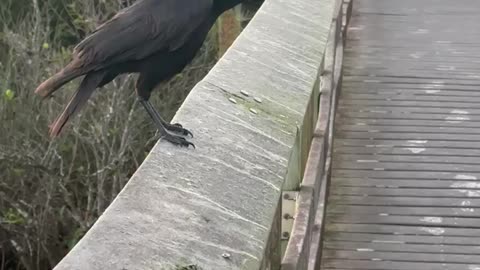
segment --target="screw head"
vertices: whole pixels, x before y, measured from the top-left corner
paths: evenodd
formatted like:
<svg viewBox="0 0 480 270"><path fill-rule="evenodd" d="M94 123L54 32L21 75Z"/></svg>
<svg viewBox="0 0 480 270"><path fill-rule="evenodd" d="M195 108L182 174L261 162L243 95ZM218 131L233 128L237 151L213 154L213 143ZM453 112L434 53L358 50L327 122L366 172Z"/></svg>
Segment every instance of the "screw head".
<svg viewBox="0 0 480 270"><path fill-rule="evenodd" d="M224 253L223 252L222 257L226 259L230 259L231 255L232 254L226 253Z"/></svg>

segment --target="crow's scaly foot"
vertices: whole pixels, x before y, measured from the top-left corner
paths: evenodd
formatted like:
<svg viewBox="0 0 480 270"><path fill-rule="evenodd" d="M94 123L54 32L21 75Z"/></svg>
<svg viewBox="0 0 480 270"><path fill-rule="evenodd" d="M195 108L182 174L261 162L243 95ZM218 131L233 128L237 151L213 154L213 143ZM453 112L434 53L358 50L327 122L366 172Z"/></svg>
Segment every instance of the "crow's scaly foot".
<svg viewBox="0 0 480 270"><path fill-rule="evenodd" d="M190 145L194 148L196 148L194 144L188 141L183 137L171 134L170 135L169 133L162 137L162 138L176 145L183 147L187 147L187 149Z"/></svg>
<svg viewBox="0 0 480 270"><path fill-rule="evenodd" d="M168 124L164 127L168 130L173 132L183 134L181 135L186 136L188 135L192 137L193 139L193 133L188 130L184 128L183 127L181 124L177 123L173 124Z"/></svg>

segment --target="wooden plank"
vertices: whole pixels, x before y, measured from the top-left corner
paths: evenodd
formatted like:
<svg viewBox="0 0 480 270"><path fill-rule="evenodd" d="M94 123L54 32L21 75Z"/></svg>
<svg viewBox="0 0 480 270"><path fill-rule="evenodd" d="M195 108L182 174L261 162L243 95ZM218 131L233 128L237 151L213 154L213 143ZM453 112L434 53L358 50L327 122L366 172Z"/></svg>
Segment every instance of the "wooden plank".
<svg viewBox="0 0 480 270"><path fill-rule="evenodd" d="M322 269L328 268L341 269L371 270L382 270L386 269L405 270L437 270L441 269L456 270L469 270L476 269L477 266L473 266L469 264L447 263L418 262L407 262L377 261L359 260L331 259L327 259L323 262Z"/></svg>
<svg viewBox="0 0 480 270"><path fill-rule="evenodd" d="M443 87L438 89L435 85L427 88L419 88L397 89L392 88L386 89L360 89L362 88L344 86L342 89L342 97L346 97L346 95L373 95L390 96L395 95L408 97L412 96L416 97L421 96L429 97L433 96L438 97L480 97L480 92L464 90L447 89Z"/></svg>
<svg viewBox="0 0 480 270"><path fill-rule="evenodd" d="M394 84L400 82L406 84L440 84L436 82L441 79L441 85L457 85L457 84L473 86L480 86L480 79L460 78L454 78L448 77L440 79L433 77L428 78L424 77L407 76L402 74L402 75L376 76L375 77L357 76L350 75L344 77L344 82L358 83L356 82L364 83L387 84ZM480 64L476 66L480 67Z"/></svg>
<svg viewBox="0 0 480 270"><path fill-rule="evenodd" d="M406 45L402 43L392 44L385 44L381 43L373 44L365 44L361 42L357 39L348 38L349 41L348 46L349 50L347 51L353 53L359 51L363 52L367 49L377 49L379 50L384 49L388 49L387 53L388 52L400 50L428 52L432 52L432 45L435 45L437 49L448 48L447 45L449 44L435 43L437 44L428 43L424 44L420 43L414 43ZM459 49L470 49L471 52L478 47L478 43L474 44L466 42L457 42L456 45ZM356 24L362 19L358 16L356 16ZM355 26L351 26L357 31L360 30ZM349 37L351 37L353 31L350 31ZM367 29L364 26L361 30ZM416 19L412 17L408 19ZM399 24L396 21L395 24ZM358 50L352 50L356 48Z"/></svg>
<svg viewBox="0 0 480 270"><path fill-rule="evenodd" d="M415 119L379 119L374 117L365 119L360 118L344 117L339 117L337 123L336 127L359 126L364 126L368 127L372 129L377 129L377 126L382 128L397 127L452 127L461 127L465 129L480 129L480 121L445 121L446 115L444 119L419 120Z"/></svg>
<svg viewBox="0 0 480 270"><path fill-rule="evenodd" d="M380 38L378 37L373 37L366 39L361 40L357 37L353 36L353 35L349 37L348 41L350 41L350 45L355 45L360 44L366 45L370 45L374 46L380 43L386 47L390 47L398 45L399 43L408 44L418 42L418 36L414 38L410 36L401 35L393 36L386 33ZM469 43L470 44L479 44L472 40L466 40L463 42L450 43L450 45L458 45L463 43L465 44ZM425 40L424 38L423 42L432 42L432 40ZM389 29L392 31L393 29Z"/></svg>
<svg viewBox="0 0 480 270"><path fill-rule="evenodd" d="M422 172L420 171L431 172L447 172L470 173L480 173L480 166L474 164L472 165L461 164L439 163L433 163L425 162L419 163L411 162L407 163L378 161L379 162L354 162L344 161L342 162L336 162L332 165L334 169L355 170L372 170L395 171L415 171Z"/></svg>
<svg viewBox="0 0 480 270"><path fill-rule="evenodd" d="M336 46L336 29L332 28L329 34L328 41L325 54L324 64L325 66L322 74L321 75L321 85L320 92L321 94L319 104L319 115L317 123L314 132L314 136L322 137L328 135L328 129L331 110L332 102L332 94L334 90L334 76L335 64L336 52L335 54ZM337 25L336 23L332 23L332 27Z"/></svg>
<svg viewBox="0 0 480 270"><path fill-rule="evenodd" d="M442 95L433 95L434 91L443 92L440 90L436 90L426 89L421 93L414 94L396 93L385 93L385 92L373 94L369 94L362 92L358 93L346 92L342 93L342 98L350 100L364 101L367 100L392 101L390 102L401 101L434 101L440 104L448 102L465 103L471 103L475 101L480 101L480 96L468 95L470 96ZM428 94L427 90L428 91L433 94Z"/></svg>
<svg viewBox="0 0 480 270"><path fill-rule="evenodd" d="M411 171L406 170L398 171L388 171L382 170L382 167L377 169L358 170L344 169L336 169L332 171L333 177L350 178L357 178L380 179L400 179L405 180L405 179L428 180L458 180L456 181L469 180L480 179L480 173L462 172L447 172Z"/></svg>
<svg viewBox="0 0 480 270"><path fill-rule="evenodd" d="M431 59L439 59L452 60L454 61L458 59L462 60L471 55L471 62L459 62L461 67L473 63L478 63L476 60L480 58L480 54L475 50L476 46L473 44L463 43L465 44L456 43L456 50L451 50L448 46L441 44L430 44L430 47L427 45L412 44L413 47L400 46L402 44L366 44L353 37L357 34L352 31L348 40L348 44L346 52L356 56L348 59L354 61L362 58L366 58L370 60L376 60L371 56L377 56L381 59L393 56L404 56L408 53L416 52L416 57L409 57L406 59L417 60L416 63L419 66L425 64L417 59L424 59L422 58ZM368 31L367 27L365 27L363 31ZM367 26L369 22L365 22L366 26Z"/></svg>
<svg viewBox="0 0 480 270"><path fill-rule="evenodd" d="M340 187L333 185L330 190L330 194L339 196L343 195L360 196L380 196L403 197L424 197L447 198L480 198L480 189L456 189L452 188L448 189L435 189L434 185L430 188L419 189L415 188L398 188L376 187Z"/></svg>
<svg viewBox="0 0 480 270"><path fill-rule="evenodd" d="M435 78L440 79L451 76L452 78L469 79L474 79L479 78L475 75L474 66L468 68L464 67L454 70L429 68L431 69L422 69L421 67L411 68L399 66L393 66L385 67L370 65L367 67L358 65L353 67L351 62L347 61L344 63L349 64L345 69L345 76L354 76L377 77L382 77L389 76L392 74L401 74L404 76L418 76ZM407 58L411 58L415 59L420 58L434 65L436 65L435 59L431 60L411 52L405 52Z"/></svg>
<svg viewBox="0 0 480 270"><path fill-rule="evenodd" d="M480 128L475 128L459 126L454 127L430 126L405 126L383 125L377 125L373 126L367 125L348 125L343 123L336 126L336 130L343 132L365 132L369 133L373 130L380 133L384 132L407 133L428 133L451 134L459 134L460 136L467 135L475 135L480 134ZM463 119L467 116L452 116L451 121L448 122L453 122L461 124L464 121L458 121L452 119Z"/></svg>
<svg viewBox="0 0 480 270"><path fill-rule="evenodd" d="M322 159L319 160L324 167L322 171L323 175L317 175L322 177L320 189L314 193L314 198L318 197L318 201L314 200L316 209L315 214L314 223L310 239L312 243L310 247L308 269L312 270L320 268L321 264L322 250L323 232L325 213L325 209L327 198L331 166L331 161L333 133L333 125L335 118L335 114L343 73L343 52L344 36L340 29L344 25L343 20L343 2L337 2L338 15L336 22L332 25L336 27L335 41L334 62L332 74L326 74L327 78L325 87L329 87L332 89L324 89L323 94L320 99L320 104L325 103L328 97L328 107L320 108L321 112L318 121L317 129L314 135L319 137L313 139L322 140L324 146L321 150L324 155ZM347 3L346 13L350 10ZM350 14L346 14L348 20Z"/></svg>
<svg viewBox="0 0 480 270"><path fill-rule="evenodd" d="M423 54L426 52L422 49L418 51L404 50L399 51L399 53L390 55L379 56L375 60L371 57L379 53L373 52L366 52L362 54L357 54L356 59L348 59L345 63L351 66L356 67L364 65L364 62L378 68L383 67L384 69L389 71L396 68L399 69L404 69L409 66L414 66L419 69L429 70L425 68L432 66L431 67L432 74L435 71L446 71L450 70L454 72L457 71L468 70L478 66L478 55L472 55L472 60L471 58L467 65L462 63L464 56L460 55L449 54L445 51L440 51L438 52L444 55L431 56L433 55ZM382 66L381 64L392 60L396 61L387 66ZM468 55L468 50L465 46L465 50L458 50ZM383 83L395 83L395 81L387 81ZM348 51L346 53L350 52L354 55L354 52ZM392 72L387 74L396 74ZM406 74L404 73L395 73L398 74ZM420 64L419 61L423 61ZM406 73L407 76L410 73Z"/></svg>
<svg viewBox="0 0 480 270"><path fill-rule="evenodd" d="M336 187L344 186L347 187L386 187L409 188L416 188L423 189L435 187L436 188L449 189L454 188L469 189L476 190L480 188L480 182L474 180L470 181L462 180L445 180L413 178L403 179L390 179L382 178L374 179L353 177L347 178L337 177L332 179L332 184Z"/></svg>
<svg viewBox="0 0 480 270"><path fill-rule="evenodd" d="M433 227L442 226L456 228L480 228L480 222L478 222L478 218L452 217L422 216L399 216L401 215L389 216L386 212L385 215L363 215L341 214L330 213L327 218L328 218L330 222L348 224L370 224L393 225L420 226L426 226L424 227L433 226Z"/></svg>
<svg viewBox="0 0 480 270"><path fill-rule="evenodd" d="M480 8L477 1L461 0L464 5L453 5L447 0L406 1L383 0L381 4L374 0L356 0L345 50L345 69L335 125L335 139L332 164L332 175L325 228L324 257L322 269L394 269L399 270L480 269L480 168L480 106L480 79L478 72L480 65L480 30L471 28L465 29L466 22L480 23L480 19L473 10Z"/></svg>
<svg viewBox="0 0 480 270"><path fill-rule="evenodd" d="M328 178L327 173L323 178L320 190L319 199L315 215L314 225L312 231L310 257L308 269L311 270L319 269L320 268L323 249L322 243L324 239L324 228L326 220L325 218L326 216L327 194L328 193L327 188L328 187L327 180Z"/></svg>
<svg viewBox="0 0 480 270"><path fill-rule="evenodd" d="M314 137L311 144L306 166L305 171L301 185L304 186L310 187L315 190L314 199L315 197L314 205L316 208L318 194L319 188L320 190L321 181L324 171L324 166L326 155L326 147L325 149L326 137Z"/></svg>
<svg viewBox="0 0 480 270"><path fill-rule="evenodd" d="M480 144L472 144L471 142L461 141L435 140L408 140L384 139L386 140L381 139L359 138L361 139L340 138L336 137L335 143L343 146L358 147L364 147L364 149L371 149L377 151L382 151L382 149L386 151L394 147L401 147L402 149L415 148L424 148L426 152L431 149L437 149L437 151L444 150L456 149L459 151L465 151L466 154L470 150L476 150L480 149ZM412 151L409 152L413 153Z"/></svg>
<svg viewBox="0 0 480 270"><path fill-rule="evenodd" d="M439 244L408 244L396 242L385 243L373 242L375 243L363 242L337 241L324 241L324 248L331 250L354 251L364 251L387 252L417 253L425 253L448 254L461 254L480 255L480 245L470 246L449 245Z"/></svg>
<svg viewBox="0 0 480 270"><path fill-rule="evenodd" d="M385 100L357 100L341 99L339 103L341 107L347 106L352 108L359 107L392 107L401 108L405 107L422 108L434 108L460 109L478 109L478 103L472 102L442 102L442 103L431 101L394 101L396 102Z"/></svg>
<svg viewBox="0 0 480 270"><path fill-rule="evenodd" d="M390 84L384 83L382 84L373 82L367 83L369 82L349 82L345 81L343 84L344 89L348 89L353 88L361 90L370 89L368 90L381 89L429 89L431 86L431 84L417 84L395 83L388 83ZM462 85L459 84L455 85L449 85L444 87L444 89L458 90L469 91L477 91L479 87L476 85ZM344 63L347 65L348 67L348 63Z"/></svg>
<svg viewBox="0 0 480 270"><path fill-rule="evenodd" d="M378 60L389 60L396 59L398 62L391 64L396 67L402 67L402 61L410 63L414 62L416 67L426 66L424 64L438 63L442 64L446 63L451 64L461 64L456 66L457 68L474 67L480 63L478 53L474 53L471 47L463 47L453 52L437 46L438 55L434 55L427 51L426 48L420 48L413 52L412 50L401 48L397 48L397 50L392 50L387 54L382 54L388 47L369 48L358 46L354 48L358 51L356 53L350 43L347 52L348 53L357 54L355 59L349 59L346 61L350 66L357 67L362 64L362 60L374 60L370 58L376 55L378 56L373 63L378 63ZM404 74L402 73L403 76L407 76L415 78L421 78L423 77L430 78L431 73L420 74L410 73ZM389 73L384 76L393 78L401 76L395 76L395 73ZM421 59L422 63L420 64L418 59ZM468 60L468 64L463 62ZM389 68L392 66L388 66L384 68ZM359 50L362 54L358 54ZM470 55L471 59L467 59ZM451 71L457 71L455 69ZM359 74L361 77L363 74ZM470 79L476 79L474 77Z"/></svg>
<svg viewBox="0 0 480 270"><path fill-rule="evenodd" d="M430 71L435 75L438 76L444 72L451 71L454 78L455 74L458 76L469 76L469 78L477 78L472 76L477 68L476 65L458 67L456 64L451 61L441 60L435 61L436 60L425 61L423 65L419 66L413 65L419 60L415 59L408 59L404 60L396 58L391 59L385 59L383 62L382 59L377 59L373 61L365 59L360 63L351 62L346 60L345 64L350 66L355 65L376 73L369 73L374 75L399 74L403 74L407 75L411 72L416 71L420 73L424 73ZM373 87L380 87L383 85L392 85L404 87L410 83L404 83L400 81L396 83L390 82L384 82L383 84L373 81L362 81L361 83L371 83L369 84L378 83ZM467 85L459 83L457 84L450 84L445 88L455 88L459 87L462 89L471 89L473 86L469 84ZM346 69L347 74L355 74L362 71L359 68L355 69L349 68L351 69ZM387 67L385 67L385 61L396 61ZM363 84L362 87L367 87ZM350 83L356 83L355 81Z"/></svg>
<svg viewBox="0 0 480 270"><path fill-rule="evenodd" d="M463 254L447 254L427 253L405 252L384 252L367 250L367 251L362 250L358 251L342 250L332 250L326 249L324 252L324 256L326 260L331 259L358 260L383 261L398 262L418 262L435 263L468 264L480 264L480 256L473 254L461 255Z"/></svg>
<svg viewBox="0 0 480 270"><path fill-rule="evenodd" d="M359 154L343 153L337 151L333 161L337 163L346 162L369 163L387 162L392 163L419 163L450 164L480 164L480 156L456 156L448 155L448 152L446 150L442 155L438 155L424 154L425 151L415 154L410 151L406 151L401 154L385 154L374 152L367 154Z"/></svg>
<svg viewBox="0 0 480 270"><path fill-rule="evenodd" d="M461 217L480 218L480 210L466 206L465 208L431 207L405 206L391 207L393 206L370 206L348 205L338 205L330 204L327 211L331 214L342 214L349 215L355 213L355 214L370 215L375 215L380 216L385 215L398 216L396 215L411 216L426 216L449 217Z"/></svg>
<svg viewBox="0 0 480 270"><path fill-rule="evenodd" d="M367 55L360 55L358 60L348 60L344 62L355 71L354 75L366 70L370 72L378 71L375 73L369 73L369 75L375 74L376 75L386 75L395 74L410 75L410 72L416 71L423 72L421 74L425 75L429 70L432 76L438 76L438 73L442 73L450 71L454 74L473 74L475 69L478 64L473 62L469 65L457 65L456 59L443 59L439 57L425 57L421 55L422 51L409 51L409 56L389 57L380 58L373 60L367 58ZM396 61L387 66L386 66L384 61L392 61L392 60ZM426 60L422 64L418 65L418 59ZM361 70L360 67L363 67L367 69ZM383 71L385 73L379 73Z"/></svg>
<svg viewBox="0 0 480 270"><path fill-rule="evenodd" d="M291 236L288 242L286 251L281 263L281 270L288 270L307 269L310 244L310 236L313 229L313 221L315 210L312 206L313 202L313 188L303 187L300 191L297 201L297 210L292 231Z"/></svg>
<svg viewBox="0 0 480 270"><path fill-rule="evenodd" d="M317 123L315 127L313 135L317 137L322 137L328 135L328 129L331 109L332 101L333 79L333 75L332 70L326 69L321 77L321 88L320 92L321 94L319 104L320 108L319 109L319 114ZM332 65L327 65L327 68L332 68Z"/></svg>
<svg viewBox="0 0 480 270"><path fill-rule="evenodd" d="M442 162L442 160L449 160L453 163L462 163L460 158L465 158L464 164L476 164L478 155L477 154L478 149L450 148L435 147L424 145L408 145L408 142L404 145L396 145L374 144L364 147L357 145L349 145L343 142L336 145L335 154L335 158L343 158L346 160L367 160L382 161L399 162L403 161L408 162L408 159L421 161L425 157L431 157L433 162Z"/></svg>
<svg viewBox="0 0 480 270"><path fill-rule="evenodd" d="M466 141L478 144L480 145L480 136L472 134L463 134L460 136L456 134L451 134L419 133L407 133L385 132L378 132L378 130L373 130L373 129L368 132L355 132L351 131L347 132L339 131L336 134L336 138L349 139L371 139L394 140L433 140L456 141Z"/></svg>
<svg viewBox="0 0 480 270"><path fill-rule="evenodd" d="M401 100L395 100L392 98L379 99L375 100L376 103L360 99L352 99L348 102L341 101L339 105L346 113L358 111L364 113L377 113L397 115L410 114L420 114L428 116L432 114L444 114L450 116L464 116L464 119L459 121L464 121L475 120L477 119L472 119L468 116L478 116L479 112L478 107L474 107L473 103L462 102L458 101L453 102L449 101L440 102L424 101L415 97ZM445 96L445 99L459 99L451 96ZM361 104L364 102L368 102L372 104ZM441 120L449 121L451 120L445 118ZM472 98L471 98L470 101L478 101ZM369 117L373 115L365 115Z"/></svg>
<svg viewBox="0 0 480 270"><path fill-rule="evenodd" d="M346 8L346 17L345 26L347 30L349 26L352 14L353 6L353 0L345 0Z"/></svg>
<svg viewBox="0 0 480 270"><path fill-rule="evenodd" d="M398 61L388 66L382 66L386 69L393 67L409 67L404 64L409 63L414 64L415 67L423 67L430 64L450 64L455 65L456 68L466 68L478 66L480 56L478 53L473 51L474 47L467 47L469 46L460 47L456 50L452 52L445 48L437 45L435 55L428 51L428 48L418 48L412 51L411 49L398 47L398 49L388 45L383 47L370 48L363 46L352 46L355 40L351 39L346 52L356 56L348 59L346 63L355 68L362 65L362 60L378 65L383 62L394 59ZM388 75L393 78L398 76L400 74L390 73ZM384 52L389 49L391 50L385 55ZM412 77L418 77L417 74L412 74ZM452 71L456 71L458 69L451 69ZM378 58L373 59L371 58L377 56ZM467 59L470 55L471 59Z"/></svg>
<svg viewBox="0 0 480 270"><path fill-rule="evenodd" d="M397 236L401 235L424 236L441 236L448 237L452 236L457 237L480 237L480 229L474 228L463 228L441 227L408 226L392 225L364 224L346 224L329 222L326 226L326 231L329 233L345 232L356 233L385 234Z"/></svg>
<svg viewBox="0 0 480 270"><path fill-rule="evenodd" d="M351 104L339 104L339 107L341 115L347 115L352 112L365 113L364 117L369 116L375 116L379 119L386 117L399 117L401 116L405 119L410 116L414 117L423 116L423 119L429 120L437 114L446 115L442 120L451 121L446 117L452 116L456 116L458 111L462 111L465 117L462 121L477 120L476 116L480 115L480 110L476 107L467 108L442 106L442 104L439 104L435 107L429 107L411 104L411 106L394 106L394 104L388 104L363 106L359 104L353 103Z"/></svg>
<svg viewBox="0 0 480 270"><path fill-rule="evenodd" d="M426 72L429 70L435 72L443 72L448 71L464 73L473 73L479 64L473 63L469 65L459 65L455 60L435 58L426 58L423 64L417 65L420 57L415 53L419 52L410 52L415 56L399 57L386 57L373 60L365 58L368 55L359 56L359 60L348 60L344 62L350 66L364 67L371 71L380 70L387 72L383 74L402 74L409 75L408 71L414 71L416 70ZM401 79L396 82L383 82L383 84L393 85L404 84L414 84L414 82L403 82ZM451 86L471 87L474 83L465 84L461 83L450 83ZM384 63L388 61L396 61L387 66ZM377 83L379 82L366 81L359 81L365 83Z"/></svg>
<svg viewBox="0 0 480 270"><path fill-rule="evenodd" d="M344 205L358 205L381 206L414 206L437 207L462 208L480 208L480 199L474 198L430 198L408 197L383 197L349 196L345 195L341 196L334 195L330 195L329 200L329 204Z"/></svg>
<svg viewBox="0 0 480 270"><path fill-rule="evenodd" d="M441 246L445 247L450 245L454 248L464 247L467 248L479 248L480 235L463 236L423 235L399 235L389 234L367 233L345 232L327 232L324 238L326 242L349 242L355 245L355 243L372 244L380 244L393 245L392 249L395 248L401 249L401 246L395 247L397 244L406 245L412 244L419 245L425 245L437 247Z"/></svg>
<svg viewBox="0 0 480 270"><path fill-rule="evenodd" d="M431 120L442 121L448 123L447 117L455 116L451 112L456 110L434 109L430 109L418 110L414 108L409 109L404 107L404 110L398 110L394 108L390 108L389 110L385 110L385 108L371 108L367 109L363 108L359 109L353 108L344 108L338 113L339 117L337 122L348 118L361 123L362 119L383 120L410 120L427 121ZM480 114L476 111L468 110L468 116L469 120L464 120L460 123L476 122L480 122ZM454 123L458 123L458 121L450 121Z"/></svg>
<svg viewBox="0 0 480 270"><path fill-rule="evenodd" d="M396 78L395 81L389 82L385 82L385 79L389 77L372 76L358 77L350 75L344 76L344 81L347 89L357 89L359 88L354 88L353 84L360 84L359 87L362 87L362 84L374 86L372 87L364 87L367 88L378 89L380 84L383 86L391 84L414 84L418 88L422 88L426 90L441 90L450 88L469 89L468 86L472 87L476 86L480 86L480 80L473 81L469 79L463 79L459 78L451 79L446 78L444 79L428 79L424 78L420 79L416 79ZM399 86L393 88L404 88ZM468 74L471 72L463 72Z"/></svg>
<svg viewBox="0 0 480 270"><path fill-rule="evenodd" d="M333 21L330 27L330 31L327 44L324 62L325 64L319 105L320 109L317 123L313 134L314 138L310 150L305 173L299 195L297 212L292 230L292 234L287 246L286 252L281 264L281 270L306 269L309 265L317 265L316 259L311 260L310 256L311 234L314 228L315 215L317 208L317 204L319 195L324 163L326 157L325 150L332 146L326 142L331 133L329 127L332 118L333 120L332 107L336 106L332 102L332 98L336 93L334 86L334 71L340 71L336 66L339 59L336 59L337 55L343 56L343 52L339 53L337 46L340 36L340 29L342 25L343 13L343 1L337 1L335 8ZM340 49L343 51L343 40ZM322 253L318 251L315 255L319 255Z"/></svg>

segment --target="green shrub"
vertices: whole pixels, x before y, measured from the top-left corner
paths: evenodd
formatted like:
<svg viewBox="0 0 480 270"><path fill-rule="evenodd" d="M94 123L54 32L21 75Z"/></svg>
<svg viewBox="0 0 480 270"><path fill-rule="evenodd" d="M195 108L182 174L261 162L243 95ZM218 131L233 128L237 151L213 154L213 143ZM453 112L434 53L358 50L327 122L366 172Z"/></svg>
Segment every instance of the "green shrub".
<svg viewBox="0 0 480 270"><path fill-rule="evenodd" d="M0 269L51 269L83 235L116 196L145 157L156 140L155 128L144 111L136 104L134 96L134 76L122 76L96 93L82 112L68 125L61 138L52 141L48 137L48 126L61 111L79 81L68 84L51 99L43 101L32 93L37 85L69 61L72 46L99 24L111 16L121 7L129 3L124 0L0 0L0 99ZM213 32L193 63L180 75L157 88L152 97L152 101L167 119L171 118L190 90L208 71L216 60L216 37Z"/></svg>

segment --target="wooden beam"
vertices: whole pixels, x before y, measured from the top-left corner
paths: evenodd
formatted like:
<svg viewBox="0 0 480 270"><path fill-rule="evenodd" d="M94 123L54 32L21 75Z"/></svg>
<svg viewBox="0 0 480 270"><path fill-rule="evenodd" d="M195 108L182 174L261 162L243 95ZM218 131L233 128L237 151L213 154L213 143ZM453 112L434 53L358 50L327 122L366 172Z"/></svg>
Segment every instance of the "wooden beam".
<svg viewBox="0 0 480 270"><path fill-rule="evenodd" d="M218 53L219 59L233 43L234 41L241 32L241 28L240 23L237 18L235 14L234 10L229 10L222 15L219 20L218 27L219 49Z"/></svg>

